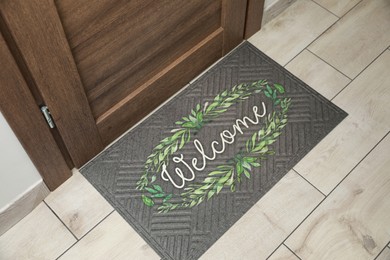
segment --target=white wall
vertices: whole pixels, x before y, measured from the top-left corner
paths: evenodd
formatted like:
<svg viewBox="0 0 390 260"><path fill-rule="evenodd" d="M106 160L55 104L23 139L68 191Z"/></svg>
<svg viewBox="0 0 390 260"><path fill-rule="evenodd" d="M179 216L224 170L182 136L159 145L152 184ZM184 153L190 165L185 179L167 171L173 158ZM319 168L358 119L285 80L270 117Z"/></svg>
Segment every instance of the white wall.
<svg viewBox="0 0 390 260"><path fill-rule="evenodd" d="M4 118L0 111L0 210L8 204L12 202L25 192L32 186L42 179L41 177L12 130Z"/></svg>

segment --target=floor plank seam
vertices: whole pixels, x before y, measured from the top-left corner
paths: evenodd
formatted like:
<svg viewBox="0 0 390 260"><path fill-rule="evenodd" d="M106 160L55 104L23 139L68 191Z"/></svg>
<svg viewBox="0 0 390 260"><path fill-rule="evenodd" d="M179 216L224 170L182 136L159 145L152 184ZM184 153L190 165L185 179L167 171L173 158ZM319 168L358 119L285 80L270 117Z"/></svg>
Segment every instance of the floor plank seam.
<svg viewBox="0 0 390 260"><path fill-rule="evenodd" d="M323 59L315 53L310 50L306 48L306 50L315 56L328 65L344 76L350 80L351 81L353 80L341 71L335 67L331 64L327 62L327 61Z"/></svg>
<svg viewBox="0 0 390 260"><path fill-rule="evenodd" d="M325 196L309 213L309 214L305 216L301 222L290 232L282 242L281 244L285 244L286 240L300 227L313 212L319 207L326 198ZM277 249L277 248L270 254L272 255Z"/></svg>
<svg viewBox="0 0 390 260"><path fill-rule="evenodd" d="M340 17L334 13L330 10L326 8L320 4L313 0L311 1L326 11L332 14L338 18L339 19L343 16Z"/></svg>
<svg viewBox="0 0 390 260"><path fill-rule="evenodd" d="M340 20L345 16L352 10L361 2L364 0L362 0L357 3L347 12L343 15L339 17L331 12L327 9L316 2L312 0L310 1L318 5L322 8L329 12L337 17L337 20L333 23L323 32L319 35L311 42L301 51L286 63L286 64L282 66L285 67L293 60L299 55L306 49L314 42L318 39L324 34ZM319 56L320 60L324 60L320 58ZM349 77L346 78L350 79ZM317 55L315 56L319 57ZM342 74L344 75L343 72Z"/></svg>
<svg viewBox="0 0 390 260"><path fill-rule="evenodd" d="M384 246L382 250L381 248L381 250L376 256L374 259L374 260L378 259L380 255L384 252L384 250L388 248L388 244Z"/></svg>
<svg viewBox="0 0 390 260"><path fill-rule="evenodd" d="M43 202L56 217L66 228L73 236L76 240L77 241L79 240L76 236L70 229L62 220L55 212L46 202L44 199Z"/></svg>
<svg viewBox="0 0 390 260"><path fill-rule="evenodd" d="M298 53L292 58L284 65L282 65L284 68L298 56L305 50L313 43L323 35L334 25L339 21L339 17L335 22L330 25L329 26L326 30L325 30L319 35L309 43Z"/></svg>
<svg viewBox="0 0 390 260"><path fill-rule="evenodd" d="M79 240L83 239L86 235L87 235L93 230L106 219L113 213L116 211L114 210L113 210L108 214L101 220L95 225L87 232L82 236L81 236Z"/></svg>
<svg viewBox="0 0 390 260"><path fill-rule="evenodd" d="M281 244L283 245L294 255L300 260L303 260L292 250L284 243Z"/></svg>
<svg viewBox="0 0 390 260"><path fill-rule="evenodd" d="M385 48L378 56L363 69L353 78L351 82L350 82L343 88L331 99L329 100L332 101L341 93L358 77L371 65L389 49ZM348 112L347 110L346 112Z"/></svg>
<svg viewBox="0 0 390 260"><path fill-rule="evenodd" d="M65 254L73 247L77 244L78 244L79 241L78 240L76 241L62 253L56 258L54 259L57 260L59 259Z"/></svg>
<svg viewBox="0 0 390 260"><path fill-rule="evenodd" d="M327 197L327 195L325 194L320 190L313 184L302 175L294 168L292 168L293 171L303 179L314 188L325 197Z"/></svg>
<svg viewBox="0 0 390 260"><path fill-rule="evenodd" d="M329 192L328 196L333 193L336 188L354 171L356 167L358 167L363 160L386 138L389 135L390 131L388 131L386 135L380 139L380 140L363 158L355 165L341 181ZM328 197L324 197L317 205L293 230L284 240L285 241L281 242L285 244L286 240L301 226L306 220L322 203ZM276 251L276 250L277 249L273 250Z"/></svg>
<svg viewBox="0 0 390 260"><path fill-rule="evenodd" d="M116 211L114 210L113 210L108 214L101 220L95 225L87 232L82 236L78 240L76 237L77 241L66 250L59 256L55 259L57 260L59 259L65 254L80 241L93 230L99 225L106 219L114 212Z"/></svg>
<svg viewBox="0 0 390 260"><path fill-rule="evenodd" d="M272 257L272 255L284 244L282 243L278 245L268 256L267 258L266 256L266 260L269 260L270 257Z"/></svg>
<svg viewBox="0 0 390 260"><path fill-rule="evenodd" d="M327 9L322 6L316 2L312 0L310 0L314 3L318 5L322 8L331 13L337 17L337 20L333 23L323 32L319 35L311 42L301 51L286 63L286 64L282 66L285 67L293 60L299 55L306 49L309 51L307 48L314 42L318 39L324 34L339 21L345 16L352 10L361 2L364 0L362 0L357 3L347 12L343 15L339 17L331 12ZM350 79L352 82L353 80L348 77L346 78ZM324 60L316 55L319 58L324 61ZM342 73L343 75L345 74L343 73ZM328 64L326 61L325 62ZM338 69L337 71L339 71Z"/></svg>

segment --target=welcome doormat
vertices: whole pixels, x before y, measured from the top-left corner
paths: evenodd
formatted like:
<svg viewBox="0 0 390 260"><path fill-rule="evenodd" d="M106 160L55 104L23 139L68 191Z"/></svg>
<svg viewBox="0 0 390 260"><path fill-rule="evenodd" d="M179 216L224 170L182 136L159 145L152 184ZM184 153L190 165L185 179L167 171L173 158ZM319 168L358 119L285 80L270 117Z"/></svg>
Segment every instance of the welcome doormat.
<svg viewBox="0 0 390 260"><path fill-rule="evenodd" d="M301 159L346 116L345 112L327 100L249 43L245 42L237 48L179 94L84 167L80 171L94 186L163 259L197 259L291 169Z"/></svg>

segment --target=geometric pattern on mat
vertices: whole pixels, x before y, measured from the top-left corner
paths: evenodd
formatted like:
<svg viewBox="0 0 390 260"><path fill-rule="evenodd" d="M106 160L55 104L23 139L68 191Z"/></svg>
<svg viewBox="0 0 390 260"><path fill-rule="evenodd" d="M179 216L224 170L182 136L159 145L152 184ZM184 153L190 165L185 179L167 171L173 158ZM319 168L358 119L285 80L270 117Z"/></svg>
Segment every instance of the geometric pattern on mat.
<svg viewBox="0 0 390 260"><path fill-rule="evenodd" d="M346 116L345 112L327 100L249 43L245 42L233 51L180 93L81 169L81 172L139 234L146 240L163 259L197 259L268 191L300 160ZM157 209L148 207L141 200L142 192L136 189L137 182L142 174L146 159L160 140L172 135L171 130L178 127L174 123L187 114L199 103L211 102L217 94L240 83L257 81L264 78L269 82L284 85L286 97L291 98L291 106L288 113L288 122L276 142L271 145L276 154L262 161L262 166L253 170L250 179L243 179L234 192L224 188L221 193L193 208L177 209L167 213L158 213ZM268 112L272 110L271 104L261 95L256 95L231 107L223 114L203 127L195 137L205 143L210 143L215 140L219 133L233 124L236 120L252 113L252 107L262 101L266 103ZM204 171L197 172L195 182L200 182L218 165L225 163L238 151L245 148L245 142L258 128L249 127L214 161L209 162ZM198 157L191 141L179 151L187 158ZM156 182L166 191L177 192L169 183L158 178Z"/></svg>

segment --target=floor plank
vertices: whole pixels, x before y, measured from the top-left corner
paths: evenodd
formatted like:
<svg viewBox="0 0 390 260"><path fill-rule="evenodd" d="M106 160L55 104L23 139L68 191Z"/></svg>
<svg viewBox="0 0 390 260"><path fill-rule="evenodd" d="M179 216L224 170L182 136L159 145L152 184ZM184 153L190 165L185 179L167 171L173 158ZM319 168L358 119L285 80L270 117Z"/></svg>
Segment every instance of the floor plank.
<svg viewBox="0 0 390 260"><path fill-rule="evenodd" d="M389 89L390 81L390 75L387 70L390 66L390 51L387 50L378 58L344 90L339 95L334 98L333 102L358 119L362 119L369 118L375 121L379 124L388 127L390 130L390 117L387 115L390 108L390 87Z"/></svg>
<svg viewBox="0 0 390 260"><path fill-rule="evenodd" d="M386 72L390 65L390 51L386 51L374 62L334 99L334 103L347 111L350 115L329 134L293 168L302 175L324 193L328 194L352 169L386 134L390 129L390 119L387 115L390 108L390 87L390 75Z"/></svg>
<svg viewBox="0 0 390 260"><path fill-rule="evenodd" d="M264 259L270 255L283 241L288 234L303 220L308 213L312 211L319 202L323 199L323 195L320 193L293 171L291 171L283 178L256 204L234 225L200 258L204 260L225 259Z"/></svg>
<svg viewBox="0 0 390 260"><path fill-rule="evenodd" d="M325 97L331 99L347 85L351 80L335 69L310 52L305 50L287 64L286 69L288 70L307 84Z"/></svg>
<svg viewBox="0 0 390 260"><path fill-rule="evenodd" d="M389 156L390 152L390 135L388 135L359 165L321 204L286 241L286 245L294 251L297 255L303 259L374 259L379 252L384 248L390 239L390 176L389 172L390 166Z"/></svg>
<svg viewBox="0 0 390 260"><path fill-rule="evenodd" d="M48 259L52 260L56 258L77 241L74 237L44 203L42 202L26 217L0 237L0 259L37 259L41 260Z"/></svg>
<svg viewBox="0 0 390 260"><path fill-rule="evenodd" d="M388 128L378 125L373 121L367 118L363 120L354 118L353 116L349 116L342 122L315 147L293 168L303 176L324 194L329 194L336 186L356 165L388 132Z"/></svg>
<svg viewBox="0 0 390 260"><path fill-rule="evenodd" d="M113 212L95 228L78 242L78 243L58 259L63 260L68 260L80 259L87 260L126 259L146 259L151 260L160 258L155 252L130 226L117 212Z"/></svg>
<svg viewBox="0 0 390 260"><path fill-rule="evenodd" d="M99 222L110 213L114 210L109 204L99 193L77 170L70 179L69 179L62 185L48 196L45 200L49 206L60 218L78 239L79 239L95 226Z"/></svg>
<svg viewBox="0 0 390 260"><path fill-rule="evenodd" d="M283 243L268 259L269 260L299 260L299 258L292 253Z"/></svg>
<svg viewBox="0 0 390 260"><path fill-rule="evenodd" d="M386 0L364 0L341 19L323 35L307 48L345 74L350 78L354 78L384 50L389 46L390 40L390 1Z"/></svg>
<svg viewBox="0 0 390 260"><path fill-rule="evenodd" d="M286 64L329 27L338 19L337 17L311 1L307 0L299 0L292 5L274 19L267 24L257 33L250 38L249 41L276 61L282 65Z"/></svg>
<svg viewBox="0 0 390 260"><path fill-rule="evenodd" d="M386 247L380 254L376 259L377 260L390 260L390 248L388 247Z"/></svg>
<svg viewBox="0 0 390 260"><path fill-rule="evenodd" d="M343 1L337 0L313 0L331 12L339 17L343 16L344 15L362 0L341 0Z"/></svg>

